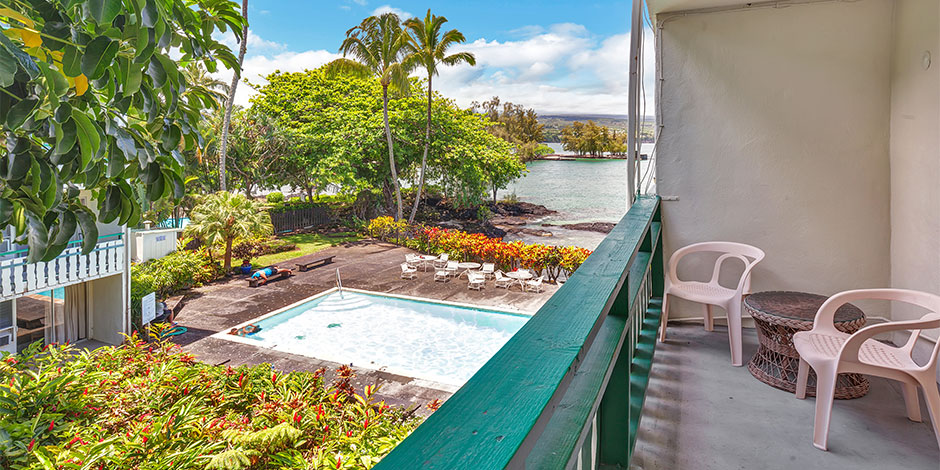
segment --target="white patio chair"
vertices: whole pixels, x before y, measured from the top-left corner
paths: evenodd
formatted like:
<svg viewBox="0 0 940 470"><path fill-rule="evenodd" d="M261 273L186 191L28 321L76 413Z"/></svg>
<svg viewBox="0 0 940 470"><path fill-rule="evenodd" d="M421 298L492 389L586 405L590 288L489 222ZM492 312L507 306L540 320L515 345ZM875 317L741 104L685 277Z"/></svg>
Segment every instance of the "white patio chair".
<svg viewBox="0 0 940 470"><path fill-rule="evenodd" d="M714 326L711 307L714 305L722 308L728 313L728 332L733 366L742 366L742 319L741 312L743 295L749 292L752 270L765 256L764 252L758 248L744 244L732 242L704 242L690 245L676 250L670 259L665 283L660 341L665 341L669 309L669 295L676 296L688 300L705 304L705 331L713 331ZM689 281L679 280L676 273L679 262L685 255L702 252L716 252L721 254L716 260L711 280L707 282ZM719 276L723 263L731 258L743 261L744 269L735 289L729 288L719 285Z"/></svg>
<svg viewBox="0 0 940 470"><path fill-rule="evenodd" d="M543 288L543 284L544 276L540 276L539 278L534 279L525 281L525 290L529 292L536 292L541 293Z"/></svg>
<svg viewBox="0 0 940 470"><path fill-rule="evenodd" d="M449 272L444 270L438 269L439 270L435 270L434 276L434 280L437 281L446 281L448 280L450 276Z"/></svg>
<svg viewBox="0 0 940 470"><path fill-rule="evenodd" d="M417 255L413 254L407 254L405 257L408 266L416 269L420 267L422 263L422 261Z"/></svg>
<svg viewBox="0 0 940 470"><path fill-rule="evenodd" d="M490 278L494 276L495 270L495 263L483 263L480 271L486 278Z"/></svg>
<svg viewBox="0 0 940 470"><path fill-rule="evenodd" d="M485 288L485 275L480 273L472 272L468 272L468 288L478 290Z"/></svg>
<svg viewBox="0 0 940 470"><path fill-rule="evenodd" d="M442 253L437 259L433 261L433 267L436 269L440 269L445 267L449 259L449 255L446 253Z"/></svg>
<svg viewBox="0 0 940 470"><path fill-rule="evenodd" d="M442 269L447 272L448 275L454 277L458 277L458 271L459 269L457 261L448 261Z"/></svg>
<svg viewBox="0 0 940 470"><path fill-rule="evenodd" d="M495 282L495 287L500 288L504 288L508 289L513 283L514 279L505 276L501 270L497 270L494 274Z"/></svg>
<svg viewBox="0 0 940 470"><path fill-rule="evenodd" d="M413 279L417 278L417 269L411 266L407 262L401 264L401 279Z"/></svg>
<svg viewBox="0 0 940 470"><path fill-rule="evenodd" d="M827 451L827 440L837 375L843 373L858 373L878 376L901 382L908 416L911 421L921 422L921 415L918 394L918 385L923 392L937 441L940 447L940 391L935 377L940 341L933 348L932 355L923 367L912 360L913 349L922 331L940 328L940 296L928 293L901 289L863 289L841 292L831 297L818 309L812 330L794 333L793 343L801 357L798 371L796 395L798 399L805 399L809 368L813 368L817 376L814 433L814 446ZM888 322L865 327L851 335L841 332L835 328L833 321L836 310L844 304L860 300L892 300L920 306L931 311L918 320ZM872 339L875 335L898 330L911 330L910 338L904 346L896 347Z"/></svg>

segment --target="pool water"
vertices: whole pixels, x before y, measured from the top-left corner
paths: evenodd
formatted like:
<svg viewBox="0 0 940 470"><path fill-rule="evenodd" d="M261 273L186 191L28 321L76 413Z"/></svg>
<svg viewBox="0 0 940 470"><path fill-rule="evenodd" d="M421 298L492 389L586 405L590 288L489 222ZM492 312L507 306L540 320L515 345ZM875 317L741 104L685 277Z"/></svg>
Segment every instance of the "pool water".
<svg viewBox="0 0 940 470"><path fill-rule="evenodd" d="M260 327L258 331L245 337L271 349L364 368L385 370L394 373L460 387L507 342L528 321L528 315L344 290L332 292L253 323Z"/></svg>

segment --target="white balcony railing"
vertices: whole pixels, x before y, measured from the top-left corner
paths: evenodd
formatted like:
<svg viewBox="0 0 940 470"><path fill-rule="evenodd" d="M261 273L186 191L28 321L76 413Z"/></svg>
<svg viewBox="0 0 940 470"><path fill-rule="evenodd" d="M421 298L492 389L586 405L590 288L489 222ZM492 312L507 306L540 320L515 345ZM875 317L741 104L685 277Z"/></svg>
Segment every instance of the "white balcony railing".
<svg viewBox="0 0 940 470"><path fill-rule="evenodd" d="M101 237L93 251L85 256L81 252L81 241L71 242L57 258L47 262L26 263L26 250L19 250L1 254L5 259L0 260L0 301L49 290L120 273L125 269L125 239L124 234L118 233Z"/></svg>

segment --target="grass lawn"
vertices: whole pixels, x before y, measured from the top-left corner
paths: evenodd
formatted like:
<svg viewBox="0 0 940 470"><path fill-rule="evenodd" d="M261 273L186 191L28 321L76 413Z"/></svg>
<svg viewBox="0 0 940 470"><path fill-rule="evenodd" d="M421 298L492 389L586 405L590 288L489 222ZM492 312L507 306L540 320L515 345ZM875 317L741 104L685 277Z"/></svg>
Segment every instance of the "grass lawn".
<svg viewBox="0 0 940 470"><path fill-rule="evenodd" d="M253 259L252 263L254 267L268 266L272 264L282 263L283 261L311 254L333 246L352 241L357 241L363 237L351 232L344 234L336 234L332 237L328 237L322 234L307 233L290 235L280 237L281 239L289 241L297 245L297 249L290 251L266 255Z"/></svg>

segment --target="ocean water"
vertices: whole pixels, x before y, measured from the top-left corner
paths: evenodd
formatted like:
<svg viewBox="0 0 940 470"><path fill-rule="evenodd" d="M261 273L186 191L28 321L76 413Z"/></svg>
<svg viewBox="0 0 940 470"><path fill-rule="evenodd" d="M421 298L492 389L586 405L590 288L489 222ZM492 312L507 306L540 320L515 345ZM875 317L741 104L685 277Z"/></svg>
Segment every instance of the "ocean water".
<svg viewBox="0 0 940 470"><path fill-rule="evenodd" d="M258 341L259 345L280 351L361 367L386 370L390 372L460 387L507 342L528 320L530 316L426 301L409 300L373 294L345 291L331 293L255 323L261 330L245 337Z"/></svg>
<svg viewBox="0 0 940 470"><path fill-rule="evenodd" d="M498 194L500 198L513 194L521 201L542 205L559 213L533 221L526 227L551 231L554 236L544 237L525 235L507 235L506 240L518 239L531 243L537 242L553 245L576 245L594 250L607 234L576 230L568 230L557 227L542 227L543 223L563 224L589 222L618 222L627 211L627 165L626 160L582 160L569 161L541 160L527 163L529 172ZM640 172L648 171L650 161L640 161ZM644 144L644 153L651 151L651 144Z"/></svg>

